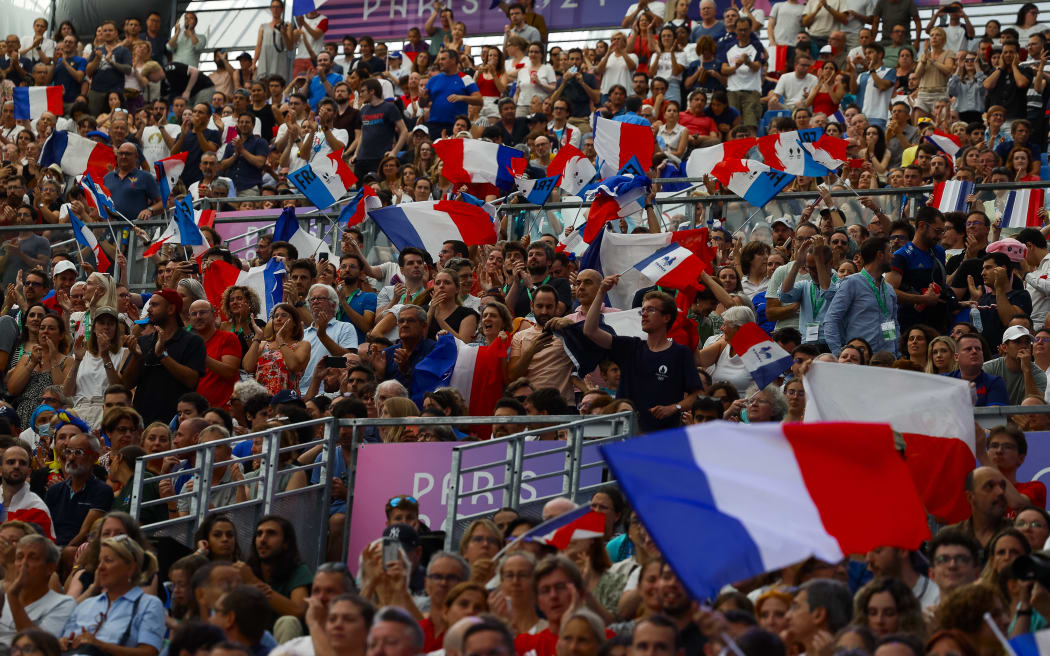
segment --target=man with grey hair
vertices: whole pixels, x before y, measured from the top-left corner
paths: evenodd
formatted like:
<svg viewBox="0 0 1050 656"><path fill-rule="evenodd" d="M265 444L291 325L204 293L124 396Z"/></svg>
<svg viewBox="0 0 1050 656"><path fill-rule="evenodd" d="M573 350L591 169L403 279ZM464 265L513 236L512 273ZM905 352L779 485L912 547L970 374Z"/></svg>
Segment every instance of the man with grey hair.
<svg viewBox="0 0 1050 656"><path fill-rule="evenodd" d="M376 373L377 379L386 380L395 379L407 388L411 388L411 378L414 367L421 359L431 352L436 345L435 340L427 338L427 312L419 305L407 304L400 309L397 320L397 325L399 340L391 346L381 350L375 345L370 345L368 356Z"/></svg>
<svg viewBox="0 0 1050 656"><path fill-rule="evenodd" d="M208 500L208 508L218 508L248 500L248 488L241 486L234 486L216 489L220 485L236 481L243 481L245 478L240 464L234 460L231 444L215 445ZM199 431L197 440L198 445L228 439L231 435L223 425L208 425ZM190 513L192 497L182 497L177 502L177 516L185 516ZM198 483L199 475L195 474L182 488L182 492L192 492ZM261 493L261 489L250 489L255 493Z"/></svg>
<svg viewBox="0 0 1050 656"><path fill-rule="evenodd" d="M374 622L368 634L366 647L368 656L416 656L422 653L424 644L424 634L418 623L408 612L401 608L393 606L387 606L380 609L376 614Z"/></svg>
<svg viewBox="0 0 1050 656"><path fill-rule="evenodd" d="M66 548L68 554L64 556L71 559L77 547L88 539L92 525L112 508L114 494L111 488L93 475L92 466L101 454L101 448L98 439L82 431L70 438L65 449L63 467L67 479L48 488L45 501L53 519L57 544Z"/></svg>
<svg viewBox="0 0 1050 656"><path fill-rule="evenodd" d="M786 615L789 630L793 638L804 646L803 652L813 654L819 651L814 644L827 644L822 638L829 639L850 622L853 606L852 597L847 586L841 582L829 579L813 579L802 585L791 604Z"/></svg>
<svg viewBox="0 0 1050 656"><path fill-rule="evenodd" d="M124 142L116 148L116 168L105 175L102 182L110 192L114 205L119 212L129 218L145 220L162 211L161 194L155 177L150 173L139 169L139 151L134 143Z"/></svg>
<svg viewBox="0 0 1050 656"><path fill-rule="evenodd" d="M75 608L76 603L73 597L51 590L49 586L50 577L56 572L61 555L59 548L47 538L38 534L29 534L20 539L16 545L14 565L16 572L8 575L4 594L6 602L0 615L0 645L10 649L15 633L28 629L40 629L56 636L60 634L68 618Z"/></svg>
<svg viewBox="0 0 1050 656"><path fill-rule="evenodd" d="M356 328L352 323L339 321L334 318L339 304L338 292L328 284L316 283L310 287L307 296L307 305L314 322L304 329L303 339L310 344L310 358L300 380L300 394L305 396L309 389L315 367L324 356L343 356L351 350L356 350L358 344Z"/></svg>
<svg viewBox="0 0 1050 656"><path fill-rule="evenodd" d="M439 551L432 555L426 570L426 578L424 584L425 597L415 597L414 601L421 612L443 608L448 594L456 585L470 580L471 570L470 566L462 556L456 553L445 551Z"/></svg>

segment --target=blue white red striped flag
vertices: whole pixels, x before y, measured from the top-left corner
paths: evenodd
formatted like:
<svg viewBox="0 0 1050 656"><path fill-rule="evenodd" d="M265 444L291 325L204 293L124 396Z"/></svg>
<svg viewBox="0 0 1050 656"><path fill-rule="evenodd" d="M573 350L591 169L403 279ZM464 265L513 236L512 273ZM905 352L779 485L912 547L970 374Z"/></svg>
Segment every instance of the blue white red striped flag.
<svg viewBox="0 0 1050 656"><path fill-rule="evenodd" d="M1023 634L1014 638L1009 641L1010 646L1016 656L1050 656L1050 629Z"/></svg>
<svg viewBox="0 0 1050 656"><path fill-rule="evenodd" d="M1003 212L1002 221L1002 227L1009 228L1039 227L1043 224L1042 220L1038 215L1038 210L1044 206L1044 189L1022 189L1009 192Z"/></svg>
<svg viewBox="0 0 1050 656"><path fill-rule="evenodd" d="M36 120L45 112L49 112L58 116L63 116L63 98L64 88L60 85L44 87L40 86L26 87L21 86L13 88L13 107L15 120Z"/></svg>
<svg viewBox="0 0 1050 656"><path fill-rule="evenodd" d="M78 179L78 183L84 194L85 202L96 210L102 219L107 219L110 211L115 211L113 203L108 190L102 185L94 182L90 174L85 174Z"/></svg>
<svg viewBox="0 0 1050 656"><path fill-rule="evenodd" d="M443 243L449 240L461 240L467 245L494 244L498 238L491 217L483 208L467 202L449 200L408 203L380 208L370 212L370 217L399 251L407 247L417 247L435 255L439 252Z"/></svg>
<svg viewBox="0 0 1050 656"><path fill-rule="evenodd" d="M934 207L943 212L966 211L968 205L965 199L974 192L974 183L968 181L950 180L937 183L934 188L932 202Z"/></svg>
<svg viewBox="0 0 1050 656"><path fill-rule="evenodd" d="M466 344L450 334L439 336L433 350L414 366L411 391L413 400L421 404L426 393L439 387L452 386L460 392L468 406L469 414L475 416L488 416L492 414L496 403L502 395L502 362L506 359L509 346L509 338L503 337L487 345Z"/></svg>
<svg viewBox="0 0 1050 656"><path fill-rule="evenodd" d="M711 175L716 178L731 191L755 207L763 207L797 176L772 169L761 161L749 160L729 160L721 162L711 171Z"/></svg>
<svg viewBox="0 0 1050 656"><path fill-rule="evenodd" d="M446 138L437 140L433 145L435 152L442 162L442 175L457 186L461 184L490 184L505 192L514 188L515 177L524 173L527 166L527 159L521 151L502 145L475 139Z"/></svg>
<svg viewBox="0 0 1050 656"><path fill-rule="evenodd" d="M184 171L188 154L186 151L181 153L160 159L154 163L157 182L161 192L162 202L163 206L167 207L170 194L172 190Z"/></svg>
<svg viewBox="0 0 1050 656"><path fill-rule="evenodd" d="M308 164L288 175L288 179L302 192L313 205L319 209L327 208L340 200L357 181L356 176L342 158L343 149L321 157L317 157Z"/></svg>
<svg viewBox="0 0 1050 656"><path fill-rule="evenodd" d="M367 218L369 211L382 207L382 203L370 185L365 184L351 202L344 206L339 215L339 222L342 227L348 227L360 224Z"/></svg>
<svg viewBox="0 0 1050 656"><path fill-rule="evenodd" d="M603 514L590 509L589 505L581 505L575 509L540 524L520 536L520 540L540 543L560 549L565 549L572 541L582 539L599 538L604 535L606 518Z"/></svg>
<svg viewBox="0 0 1050 656"><path fill-rule="evenodd" d="M105 143L99 143L73 132L54 130L41 148L39 160L42 169L54 163L58 163L64 174L73 176L89 173L101 181L109 171L116 168L115 155L113 149Z"/></svg>
<svg viewBox="0 0 1050 656"><path fill-rule="evenodd" d="M599 172L606 177L614 174L635 158L647 169L652 163L655 141L650 126L625 123L595 116L593 128L594 138L594 146L600 166Z"/></svg>
<svg viewBox="0 0 1050 656"><path fill-rule="evenodd" d="M753 321L740 327L730 342L733 349L740 357L755 383L761 389L774 381L792 367L793 358Z"/></svg>
<svg viewBox="0 0 1050 656"><path fill-rule="evenodd" d="M691 250L675 242L672 242L633 266L638 270L655 285L677 289L685 289L698 286L698 278L705 268L705 263Z"/></svg>
<svg viewBox="0 0 1050 656"><path fill-rule="evenodd" d="M925 137L925 140L935 146L942 152L946 154L954 160L961 147L958 137L941 131L935 131L934 133Z"/></svg>
<svg viewBox="0 0 1050 656"><path fill-rule="evenodd" d="M94 234L73 212L70 204L64 204L61 208L68 216L76 241L81 247L85 247L92 251L96 259L97 269L100 273L109 271L112 265L111 261L102 248Z"/></svg>
<svg viewBox="0 0 1050 656"><path fill-rule="evenodd" d="M293 245L301 258L315 257L320 253L331 253L330 248L324 241L303 228L296 216L294 207L285 207L274 226L273 241L285 241Z"/></svg>

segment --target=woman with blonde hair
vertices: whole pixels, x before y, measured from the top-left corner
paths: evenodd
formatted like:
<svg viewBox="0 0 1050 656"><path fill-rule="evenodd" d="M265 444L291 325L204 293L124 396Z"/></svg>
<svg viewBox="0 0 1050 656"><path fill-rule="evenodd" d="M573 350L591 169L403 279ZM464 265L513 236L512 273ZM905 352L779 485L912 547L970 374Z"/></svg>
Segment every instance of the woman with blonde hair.
<svg viewBox="0 0 1050 656"><path fill-rule="evenodd" d="M76 337L73 347L73 366L63 385L63 394L76 398L73 409L76 414L94 428L98 427L103 411L103 394L108 386L124 383L121 373L128 357L128 350L124 345L123 333L116 308L101 306L94 310L93 326L86 340L83 336Z"/></svg>
<svg viewBox="0 0 1050 656"><path fill-rule="evenodd" d="M395 397L385 400L379 414L381 419L394 418L417 417L421 415L418 407L412 400L405 397ZM378 428L379 435L384 443L415 442L415 426L399 425L396 426L382 426Z"/></svg>
<svg viewBox="0 0 1050 656"><path fill-rule="evenodd" d="M492 560L502 547L504 543L503 534L498 527L491 519L475 519L467 528L460 539L459 552L471 567L471 580L484 584L496 573L496 563Z"/></svg>
<svg viewBox="0 0 1050 656"><path fill-rule="evenodd" d="M957 347L955 340L948 336L937 336L930 342L928 351L925 372L935 374L946 374L958 370L958 364L955 358Z"/></svg>
<svg viewBox="0 0 1050 656"><path fill-rule="evenodd" d="M102 307L118 308L118 296L116 283L111 275L107 273L94 272L85 280L84 301L87 308L84 312L69 312L69 327L71 335L85 334L90 333L93 311Z"/></svg>

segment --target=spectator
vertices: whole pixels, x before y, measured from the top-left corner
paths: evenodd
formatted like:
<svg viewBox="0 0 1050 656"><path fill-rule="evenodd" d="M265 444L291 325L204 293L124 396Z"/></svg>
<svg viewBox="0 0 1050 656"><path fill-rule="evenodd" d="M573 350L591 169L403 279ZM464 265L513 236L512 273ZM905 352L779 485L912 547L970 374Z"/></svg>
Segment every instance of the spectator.
<svg viewBox="0 0 1050 656"><path fill-rule="evenodd" d="M264 584L272 591L268 598L270 609L277 618L274 624L274 636L279 643L301 634L302 629L299 620L306 612L306 600L313 577L308 567L301 561L293 526L286 518L272 515L262 517L257 524L251 552L246 562L235 565L245 582L250 585Z"/></svg>
<svg viewBox="0 0 1050 656"><path fill-rule="evenodd" d="M93 50L91 59L87 63L85 72L91 79L90 89L87 95L90 111L97 116L103 112L108 94L113 91L123 91L125 76L131 73L131 53L127 48L119 44L117 27L115 21L107 20L102 22L100 29L101 44Z"/></svg>

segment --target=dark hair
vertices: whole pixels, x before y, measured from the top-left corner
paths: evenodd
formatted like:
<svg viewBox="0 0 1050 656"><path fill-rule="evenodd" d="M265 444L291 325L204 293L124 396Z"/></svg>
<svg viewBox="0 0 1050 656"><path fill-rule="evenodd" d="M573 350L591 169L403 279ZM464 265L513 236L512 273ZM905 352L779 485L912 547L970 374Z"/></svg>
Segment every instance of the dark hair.
<svg viewBox="0 0 1050 656"><path fill-rule="evenodd" d="M406 256L412 254L417 255L423 259L426 264L429 258L427 253L426 253L421 249L414 247L406 247L399 252L397 261L399 266L404 266Z"/></svg>
<svg viewBox="0 0 1050 656"><path fill-rule="evenodd" d="M551 387L545 387L534 390L526 400L535 408L538 413L544 413L548 415L564 415L569 413L569 408L560 391Z"/></svg>
<svg viewBox="0 0 1050 656"><path fill-rule="evenodd" d="M881 237L870 237L861 244L860 251L861 256L864 263L868 264L874 261L879 254L885 252L888 242L887 238Z"/></svg>
<svg viewBox="0 0 1050 656"><path fill-rule="evenodd" d="M677 317L678 309L673 297L668 293L656 290L653 290L646 293L643 297L643 302L652 299L659 301L661 306L660 310L663 314L668 315L670 319L667 323L667 330L669 330L674 323Z"/></svg>
<svg viewBox="0 0 1050 656"><path fill-rule="evenodd" d="M1014 424L1004 424L991 428L988 432L988 436L989 442L993 434L1004 434L1013 439L1021 456L1026 456L1028 447L1026 438L1023 432Z"/></svg>
<svg viewBox="0 0 1050 656"><path fill-rule="evenodd" d="M193 405L198 415L203 416L209 406L207 399L202 395L196 392L187 392L178 397L177 403L189 403Z"/></svg>
<svg viewBox="0 0 1050 656"><path fill-rule="evenodd" d="M19 639L24 637L29 639L40 652L47 656L60 656L62 650L59 641L55 636L48 632L34 627L19 631L12 639L10 644L13 646Z"/></svg>
<svg viewBox="0 0 1050 656"><path fill-rule="evenodd" d="M272 522L277 524L281 527L283 540L282 549L276 557L276 561L273 568L274 572L283 577L291 577L297 567L302 561L296 539L295 529L290 521L279 515L271 514L262 517L256 524L256 529L264 523ZM257 552L255 542L253 538L249 557L245 560L256 576L263 580L262 562Z"/></svg>
<svg viewBox="0 0 1050 656"><path fill-rule="evenodd" d="M225 522L234 527L234 550L233 555L236 562L242 560L242 556L237 533L237 525L229 515L218 513L208 514L195 533L193 540L194 545L198 544L202 541L207 541L210 533L214 526L221 522Z"/></svg>
<svg viewBox="0 0 1050 656"><path fill-rule="evenodd" d="M234 432L232 415L225 409L217 407L208 407L202 415L202 416L210 413L214 413L219 416L223 423L222 424L232 436Z"/></svg>
<svg viewBox="0 0 1050 656"><path fill-rule="evenodd" d="M1047 249L1047 240L1040 230L1033 228L1025 228L1015 235L1015 239L1023 244L1031 244L1038 248L1043 249Z"/></svg>
<svg viewBox="0 0 1050 656"><path fill-rule="evenodd" d="M271 612L269 602L266 596L259 588L249 585L240 585L232 588L222 595L220 612L227 613L233 613L235 617L235 623L239 631L254 644L258 643L263 636L270 624L270 618Z"/></svg>
<svg viewBox="0 0 1050 656"><path fill-rule="evenodd" d="M527 414L527 410L521 402L514 398L505 396L498 399L493 408L494 411L500 408L508 408L513 409L519 417Z"/></svg>
<svg viewBox="0 0 1050 656"><path fill-rule="evenodd" d="M826 626L828 631L835 633L844 627L849 623L852 612L853 599L848 587L839 581L828 579L812 579L803 584L799 591L806 591L807 599L810 609L824 608L826 612Z"/></svg>
<svg viewBox="0 0 1050 656"><path fill-rule="evenodd" d="M502 620L494 616L486 614L480 615L481 621L473 624L464 632L462 640L462 651L466 653L465 649L468 639L477 633L488 632L494 632L498 634L509 655L515 653L515 640L507 626ZM515 4L510 6L521 8L521 4Z"/></svg>
<svg viewBox="0 0 1050 656"><path fill-rule="evenodd" d="M938 532L928 544L927 549L927 554L931 562L935 559L938 549L944 546L960 546L968 550L975 564L980 561L981 551L981 546L974 538L961 531L956 529L947 528ZM972 481L970 487L972 490Z"/></svg>
<svg viewBox="0 0 1050 656"><path fill-rule="evenodd" d="M649 623L661 628L667 629L673 631L674 641L674 649L677 651L683 649L682 638L677 623L665 614L657 612L637 621L635 625L635 631L642 623Z"/></svg>
<svg viewBox="0 0 1050 656"><path fill-rule="evenodd" d="M287 249L290 258L294 260L298 258L298 251L296 247L287 241L279 241L272 241L270 245L270 250L271 254L278 248L283 248Z"/></svg>
<svg viewBox="0 0 1050 656"><path fill-rule="evenodd" d="M225 635L222 629L200 620L187 620L180 623L178 627L172 633L169 646L169 653L178 654L185 652L195 654L200 650L211 649L225 640Z"/></svg>

